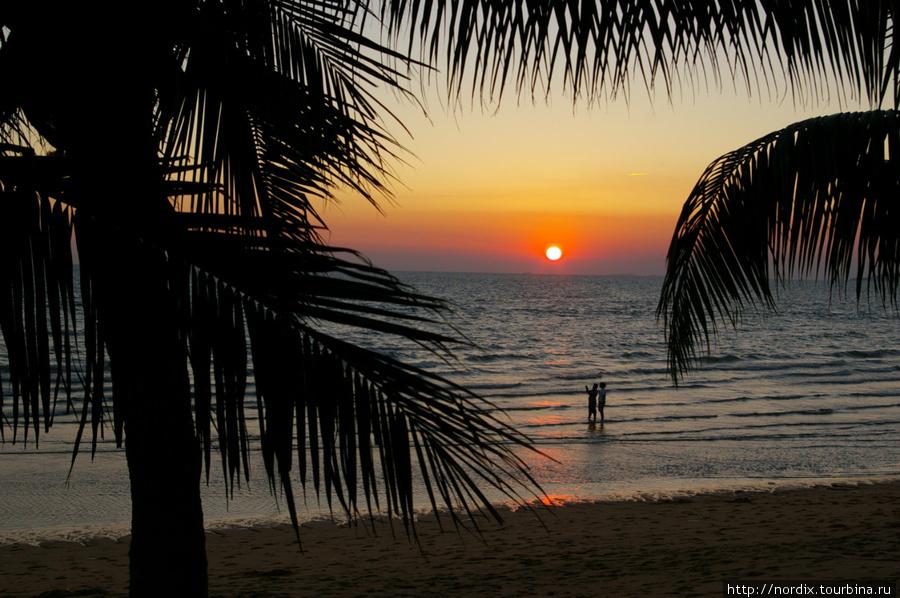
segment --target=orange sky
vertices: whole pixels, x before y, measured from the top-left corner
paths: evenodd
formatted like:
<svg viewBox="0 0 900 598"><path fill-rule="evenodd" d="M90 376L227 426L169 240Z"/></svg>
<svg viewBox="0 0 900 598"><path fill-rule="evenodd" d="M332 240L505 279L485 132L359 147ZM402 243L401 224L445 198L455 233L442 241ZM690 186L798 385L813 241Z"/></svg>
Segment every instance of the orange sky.
<svg viewBox="0 0 900 598"><path fill-rule="evenodd" d="M331 231L331 244L360 250L379 266L394 271L406 270L604 274L662 274L666 250L681 207L705 167L718 156L793 122L841 110L835 102L810 108L795 107L790 96L778 102L728 91L668 103L664 97L652 103L644 97L590 109L563 98L553 98L552 105L505 102L495 114L475 109L453 115L433 108L430 122L412 108L400 107L397 112L414 137L398 136L411 153L408 165L397 165L398 184L392 202L382 202L383 216L357 195L339 193L340 205L328 205L322 214ZM550 244L560 245L565 255L556 263L546 259L543 252Z"/></svg>

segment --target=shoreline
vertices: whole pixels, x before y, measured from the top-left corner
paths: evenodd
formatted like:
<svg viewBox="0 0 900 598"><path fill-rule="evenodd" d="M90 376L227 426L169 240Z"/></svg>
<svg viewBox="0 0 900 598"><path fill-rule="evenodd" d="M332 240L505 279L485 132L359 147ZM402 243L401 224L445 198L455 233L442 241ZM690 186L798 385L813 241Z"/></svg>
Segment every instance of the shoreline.
<svg viewBox="0 0 900 598"><path fill-rule="evenodd" d="M558 507L585 503L630 502L655 502L709 495L782 491L814 488L822 486L854 486L878 484L900 483L900 474L879 474L867 475L847 475L781 478L656 479L649 483L639 480L627 483L581 484L576 487L570 484L546 484L545 489L551 504ZM55 542L85 543L100 539L117 541L130 535L130 519L124 517L121 521L91 522L77 525L51 524L29 529L0 530L0 547L11 545L38 545ZM238 506L234 514L207 514L205 518L206 534L251 528L267 528L290 524L286 506L282 501L277 503L270 493L265 493L252 504L260 511L239 504L241 497L231 507ZM339 526L347 525L346 519L339 513L332 519L324 509L305 509L302 504L302 497L298 496L298 514L301 525L323 523ZM494 507L502 511L521 508L499 494L491 500ZM431 515L430 509L420 507L416 509L416 517ZM425 497L419 496L420 505ZM376 513L375 518L384 517Z"/></svg>
<svg viewBox="0 0 900 598"><path fill-rule="evenodd" d="M416 525L421 547L406 538L402 526L394 524L395 538L386 523L376 523L374 535L368 524L351 525L317 521L301 525L302 553L289 525L207 531L211 597L338 596L410 597L437 594L444 596L721 596L723 580L850 580L896 580L900 575L900 481L877 483L836 483L808 488L690 494L652 501L574 501L547 508L503 510L504 524L484 522L480 537L445 522L445 532L439 529L432 516L422 516ZM45 542L38 546L18 544L0 545L0 598L30 598L46 592L83 596L125 596L127 592L127 537L118 539L98 538L83 542Z"/></svg>

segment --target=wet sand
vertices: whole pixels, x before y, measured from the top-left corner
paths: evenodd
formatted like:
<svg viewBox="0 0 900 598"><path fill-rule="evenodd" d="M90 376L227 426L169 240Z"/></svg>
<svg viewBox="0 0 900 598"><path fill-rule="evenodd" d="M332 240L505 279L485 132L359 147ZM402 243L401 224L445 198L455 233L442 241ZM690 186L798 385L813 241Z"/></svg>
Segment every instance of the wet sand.
<svg viewBox="0 0 900 598"><path fill-rule="evenodd" d="M724 580L896 580L900 575L900 483L855 486L837 485L808 489L710 494L657 502L595 502L505 513L503 525L485 521L482 536L450 530L441 532L430 517L416 524L421 546L408 542L401 525L395 526L396 539L387 524L375 523L376 533L364 525L341 527L324 521L303 525L301 553L290 527L239 529L208 533L210 596L221 598L304 597L403 597L540 596L571 597L722 596ZM0 597L126 596L128 537L117 540L97 539L82 543L0 546Z"/></svg>

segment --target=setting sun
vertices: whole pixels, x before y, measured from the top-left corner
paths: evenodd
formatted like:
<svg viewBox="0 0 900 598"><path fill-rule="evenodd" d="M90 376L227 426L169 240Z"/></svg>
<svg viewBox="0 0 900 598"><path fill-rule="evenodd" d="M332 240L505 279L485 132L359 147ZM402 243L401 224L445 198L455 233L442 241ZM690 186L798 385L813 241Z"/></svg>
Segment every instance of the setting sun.
<svg viewBox="0 0 900 598"><path fill-rule="evenodd" d="M556 246L550 246L546 251L546 257L552 261L556 261L560 259L562 255L562 252L560 248Z"/></svg>

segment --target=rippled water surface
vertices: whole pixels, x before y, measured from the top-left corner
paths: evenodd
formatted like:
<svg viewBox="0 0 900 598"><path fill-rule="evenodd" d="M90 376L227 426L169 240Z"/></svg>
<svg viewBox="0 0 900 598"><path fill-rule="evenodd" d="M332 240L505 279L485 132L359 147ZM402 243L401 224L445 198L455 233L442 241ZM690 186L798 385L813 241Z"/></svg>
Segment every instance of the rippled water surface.
<svg viewBox="0 0 900 598"><path fill-rule="evenodd" d="M479 347L458 346L459 363L449 365L431 354L386 342L382 337L356 332L352 340L392 353L463 384L504 409L513 425L530 436L555 461L526 456L546 491L561 498L636 497L666 493L841 480L900 478L900 316L876 304L830 296L825 285L797 284L778 298L778 313L765 316L748 314L737 333L726 329L700 369L675 388L666 376L664 339L654 316L661 278L405 273L399 276L423 292L451 300L455 310L451 322ZM74 425L62 419L49 435L42 436L40 447L4 444L0 450L0 482L4 507L0 509L0 538L84 535L92 531L127 530L128 516L127 478L123 455L109 443L102 443L96 460L80 456L69 486L64 485ZM257 478L227 505L221 484L215 478L205 491L205 512L212 523L248 522L280 516L263 480ZM602 380L609 384L605 426L588 425L585 386ZM312 517L324 512L310 495L307 514Z"/></svg>

